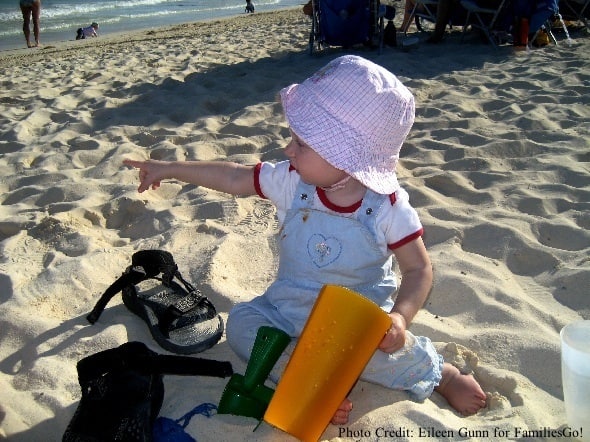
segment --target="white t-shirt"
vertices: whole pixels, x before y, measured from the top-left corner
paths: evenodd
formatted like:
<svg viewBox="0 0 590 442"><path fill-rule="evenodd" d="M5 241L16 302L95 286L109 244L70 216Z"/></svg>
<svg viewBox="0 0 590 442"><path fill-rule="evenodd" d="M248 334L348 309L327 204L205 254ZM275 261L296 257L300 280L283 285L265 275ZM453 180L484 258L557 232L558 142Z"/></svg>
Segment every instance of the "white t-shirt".
<svg viewBox="0 0 590 442"><path fill-rule="evenodd" d="M423 228L416 211L409 203L409 196L405 190L401 188L389 196L390 204L385 204L377 215L377 241L380 246L393 250L423 235ZM254 179L257 192L260 197L268 199L276 206L279 223L283 223L287 211L291 206L300 178L298 172L290 166L290 161L284 161L276 164L266 162L260 163L256 166ZM356 214L361 205L362 201L348 207L337 206L330 202L322 189L316 187L316 196L313 200L313 208L337 215L357 218Z"/></svg>
<svg viewBox="0 0 590 442"><path fill-rule="evenodd" d="M85 38L96 37L98 36L97 32L94 27L90 26L82 28L82 32Z"/></svg>

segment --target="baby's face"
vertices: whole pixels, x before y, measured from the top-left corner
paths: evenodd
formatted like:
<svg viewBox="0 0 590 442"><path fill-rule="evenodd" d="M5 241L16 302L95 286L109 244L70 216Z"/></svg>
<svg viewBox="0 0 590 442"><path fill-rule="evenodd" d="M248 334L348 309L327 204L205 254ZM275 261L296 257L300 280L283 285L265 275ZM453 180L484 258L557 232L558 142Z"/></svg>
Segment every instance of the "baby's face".
<svg viewBox="0 0 590 442"><path fill-rule="evenodd" d="M328 187L345 178L347 174L331 165L302 140L291 130L291 140L285 149L285 153L289 160L293 168L297 170L303 181L309 184L321 187Z"/></svg>

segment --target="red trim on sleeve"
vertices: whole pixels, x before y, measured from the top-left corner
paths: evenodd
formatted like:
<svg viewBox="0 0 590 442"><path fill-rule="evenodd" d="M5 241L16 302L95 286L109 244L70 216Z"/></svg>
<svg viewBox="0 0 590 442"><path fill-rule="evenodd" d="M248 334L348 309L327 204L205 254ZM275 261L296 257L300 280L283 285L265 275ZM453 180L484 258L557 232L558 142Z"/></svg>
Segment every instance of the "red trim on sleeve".
<svg viewBox="0 0 590 442"><path fill-rule="evenodd" d="M254 185L256 192L260 197L264 199L268 199L264 194L262 191L260 184L260 174L262 166L261 162L257 164L256 165L254 169Z"/></svg>
<svg viewBox="0 0 590 442"><path fill-rule="evenodd" d="M395 191L394 193L390 194L389 197L390 202L392 206L396 203L397 199Z"/></svg>
<svg viewBox="0 0 590 442"><path fill-rule="evenodd" d="M393 250L394 250L400 247L413 241L422 236L424 232L424 228L422 228L412 234L407 236L399 241L395 243L391 244L388 245L388 249Z"/></svg>

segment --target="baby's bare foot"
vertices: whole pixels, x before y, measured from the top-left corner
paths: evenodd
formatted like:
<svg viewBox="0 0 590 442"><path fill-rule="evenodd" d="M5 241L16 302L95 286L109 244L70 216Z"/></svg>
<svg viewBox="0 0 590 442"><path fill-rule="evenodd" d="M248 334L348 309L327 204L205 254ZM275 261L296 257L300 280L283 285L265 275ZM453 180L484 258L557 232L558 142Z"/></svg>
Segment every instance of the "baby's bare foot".
<svg viewBox="0 0 590 442"><path fill-rule="evenodd" d="M486 406L486 395L481 388L479 384L472 375L467 375L460 373L458 369L450 364L444 363L441 382L435 390L445 397L452 407L465 416L475 414L482 408Z"/></svg>
<svg viewBox="0 0 590 442"><path fill-rule="evenodd" d="M352 402L347 398L345 398L332 418L331 423L335 425L342 425L348 423L349 414L353 407Z"/></svg>

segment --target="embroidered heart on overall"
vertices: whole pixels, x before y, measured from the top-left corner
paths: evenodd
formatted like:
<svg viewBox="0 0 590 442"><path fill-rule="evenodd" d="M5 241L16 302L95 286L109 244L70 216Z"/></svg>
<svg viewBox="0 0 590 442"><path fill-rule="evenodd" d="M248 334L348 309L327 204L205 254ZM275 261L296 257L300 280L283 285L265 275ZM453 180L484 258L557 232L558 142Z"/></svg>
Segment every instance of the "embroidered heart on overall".
<svg viewBox="0 0 590 442"><path fill-rule="evenodd" d="M334 262L340 255L342 251L342 246L339 240L334 237L326 237L321 234L313 234L308 241L307 246L308 253L316 266L320 268L324 267Z"/></svg>

